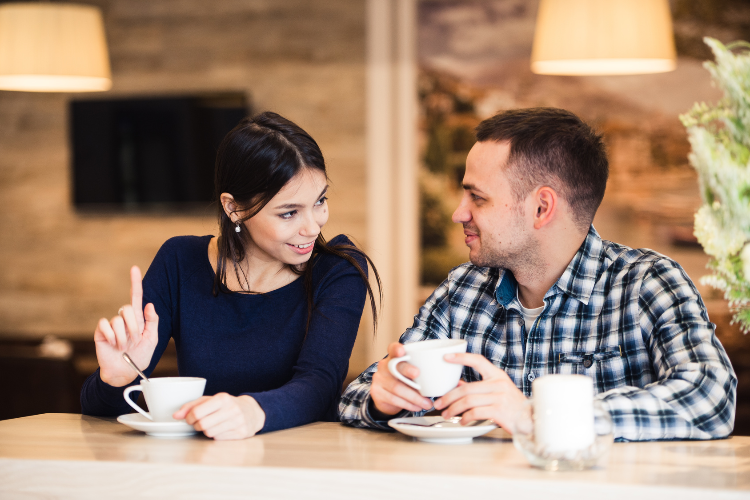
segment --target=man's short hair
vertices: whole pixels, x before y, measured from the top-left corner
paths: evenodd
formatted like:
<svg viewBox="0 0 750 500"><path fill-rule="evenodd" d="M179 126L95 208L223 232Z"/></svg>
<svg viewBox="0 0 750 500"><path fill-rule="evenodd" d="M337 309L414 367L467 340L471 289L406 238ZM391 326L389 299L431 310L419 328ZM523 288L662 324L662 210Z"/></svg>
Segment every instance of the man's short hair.
<svg viewBox="0 0 750 500"><path fill-rule="evenodd" d="M534 189L541 186L550 186L569 203L576 226L582 229L588 228L604 196L608 174L608 161L602 137L573 113L562 109L546 107L507 110L481 122L476 128L477 141L510 141L510 152L506 168L512 193L516 201L521 201Z"/></svg>

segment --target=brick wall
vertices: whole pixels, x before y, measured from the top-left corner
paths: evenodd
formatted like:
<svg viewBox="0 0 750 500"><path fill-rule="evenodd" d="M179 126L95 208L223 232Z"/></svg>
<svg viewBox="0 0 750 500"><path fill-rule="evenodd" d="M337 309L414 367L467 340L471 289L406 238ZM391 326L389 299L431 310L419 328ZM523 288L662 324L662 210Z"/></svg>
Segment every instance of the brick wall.
<svg viewBox="0 0 750 500"><path fill-rule="evenodd" d="M210 91L245 91L255 111L274 110L298 123L318 141L327 159L332 185L330 196L331 218L325 234L347 233L365 245L364 85L365 77L365 8L363 0L158 0L104 0L87 2L100 6L104 14L113 74L113 88L106 97L161 95ZM177 234L215 234L215 218L198 216L80 215L72 208L67 106L71 98L96 98L105 96L0 92L0 318L0 338L39 338L49 333L76 339L91 338L98 317L111 317L128 298L128 268L135 263L146 269L162 242Z"/></svg>

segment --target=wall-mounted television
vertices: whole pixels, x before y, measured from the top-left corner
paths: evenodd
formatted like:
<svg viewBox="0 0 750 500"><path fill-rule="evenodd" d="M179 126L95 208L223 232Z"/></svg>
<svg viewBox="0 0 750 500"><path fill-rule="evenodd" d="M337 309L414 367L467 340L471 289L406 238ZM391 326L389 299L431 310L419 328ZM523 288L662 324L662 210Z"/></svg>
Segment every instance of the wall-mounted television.
<svg viewBox="0 0 750 500"><path fill-rule="evenodd" d="M75 100L70 103L72 157L73 203L77 210L87 212L164 212L207 211L213 196L213 176L216 152L222 139L239 121L251 112L244 92L218 94L154 97L122 98L106 100Z"/></svg>

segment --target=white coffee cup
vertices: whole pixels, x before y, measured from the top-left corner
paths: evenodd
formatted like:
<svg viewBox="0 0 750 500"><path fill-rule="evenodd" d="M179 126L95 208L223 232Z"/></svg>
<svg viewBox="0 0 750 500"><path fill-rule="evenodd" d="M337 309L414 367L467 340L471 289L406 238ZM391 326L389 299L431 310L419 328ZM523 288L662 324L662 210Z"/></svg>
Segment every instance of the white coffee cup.
<svg viewBox="0 0 750 500"><path fill-rule="evenodd" d="M447 354L466 352L467 346L466 340L458 339L437 339L404 344L407 355L392 359L388 364L388 369L393 376L418 391L425 397L440 397L457 386L464 366L460 364L446 362L443 357ZM419 369L419 376L414 380L409 379L401 374L397 368L398 364L407 361Z"/></svg>
<svg viewBox="0 0 750 500"><path fill-rule="evenodd" d="M129 405L148 419L158 422L178 421L171 416L186 403L200 398L203 394L206 382L206 378L190 377L162 377L142 380L140 384L126 388L124 392L124 398ZM134 391L142 391L148 407L148 413L139 407L128 395Z"/></svg>

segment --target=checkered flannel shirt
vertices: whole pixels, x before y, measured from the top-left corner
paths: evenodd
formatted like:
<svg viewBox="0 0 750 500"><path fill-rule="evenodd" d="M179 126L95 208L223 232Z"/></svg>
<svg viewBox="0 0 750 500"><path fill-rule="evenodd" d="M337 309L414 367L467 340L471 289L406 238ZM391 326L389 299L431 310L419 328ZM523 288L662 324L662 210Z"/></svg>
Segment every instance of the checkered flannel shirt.
<svg viewBox="0 0 750 500"><path fill-rule="evenodd" d="M495 268L481 268L467 263L455 268L421 308L412 325L401 337L401 343L443 338L466 338L469 352L481 354L506 373L526 396L531 396L532 380L546 374L583 374L592 377L597 398L611 414L617 440L702 439L726 437L733 429L737 379L725 352L714 333L715 325L709 322L703 301L690 279L676 262L651 250L636 250L601 239L592 225L583 244L554 286L545 294L543 311L527 331L516 294L517 284L512 273ZM386 422L374 420L369 411L369 389L377 364L371 366L346 388L338 408L342 423L354 426L388 429ZM461 378L472 383L482 378L473 368L465 367ZM405 411L397 416L423 415Z"/></svg>

